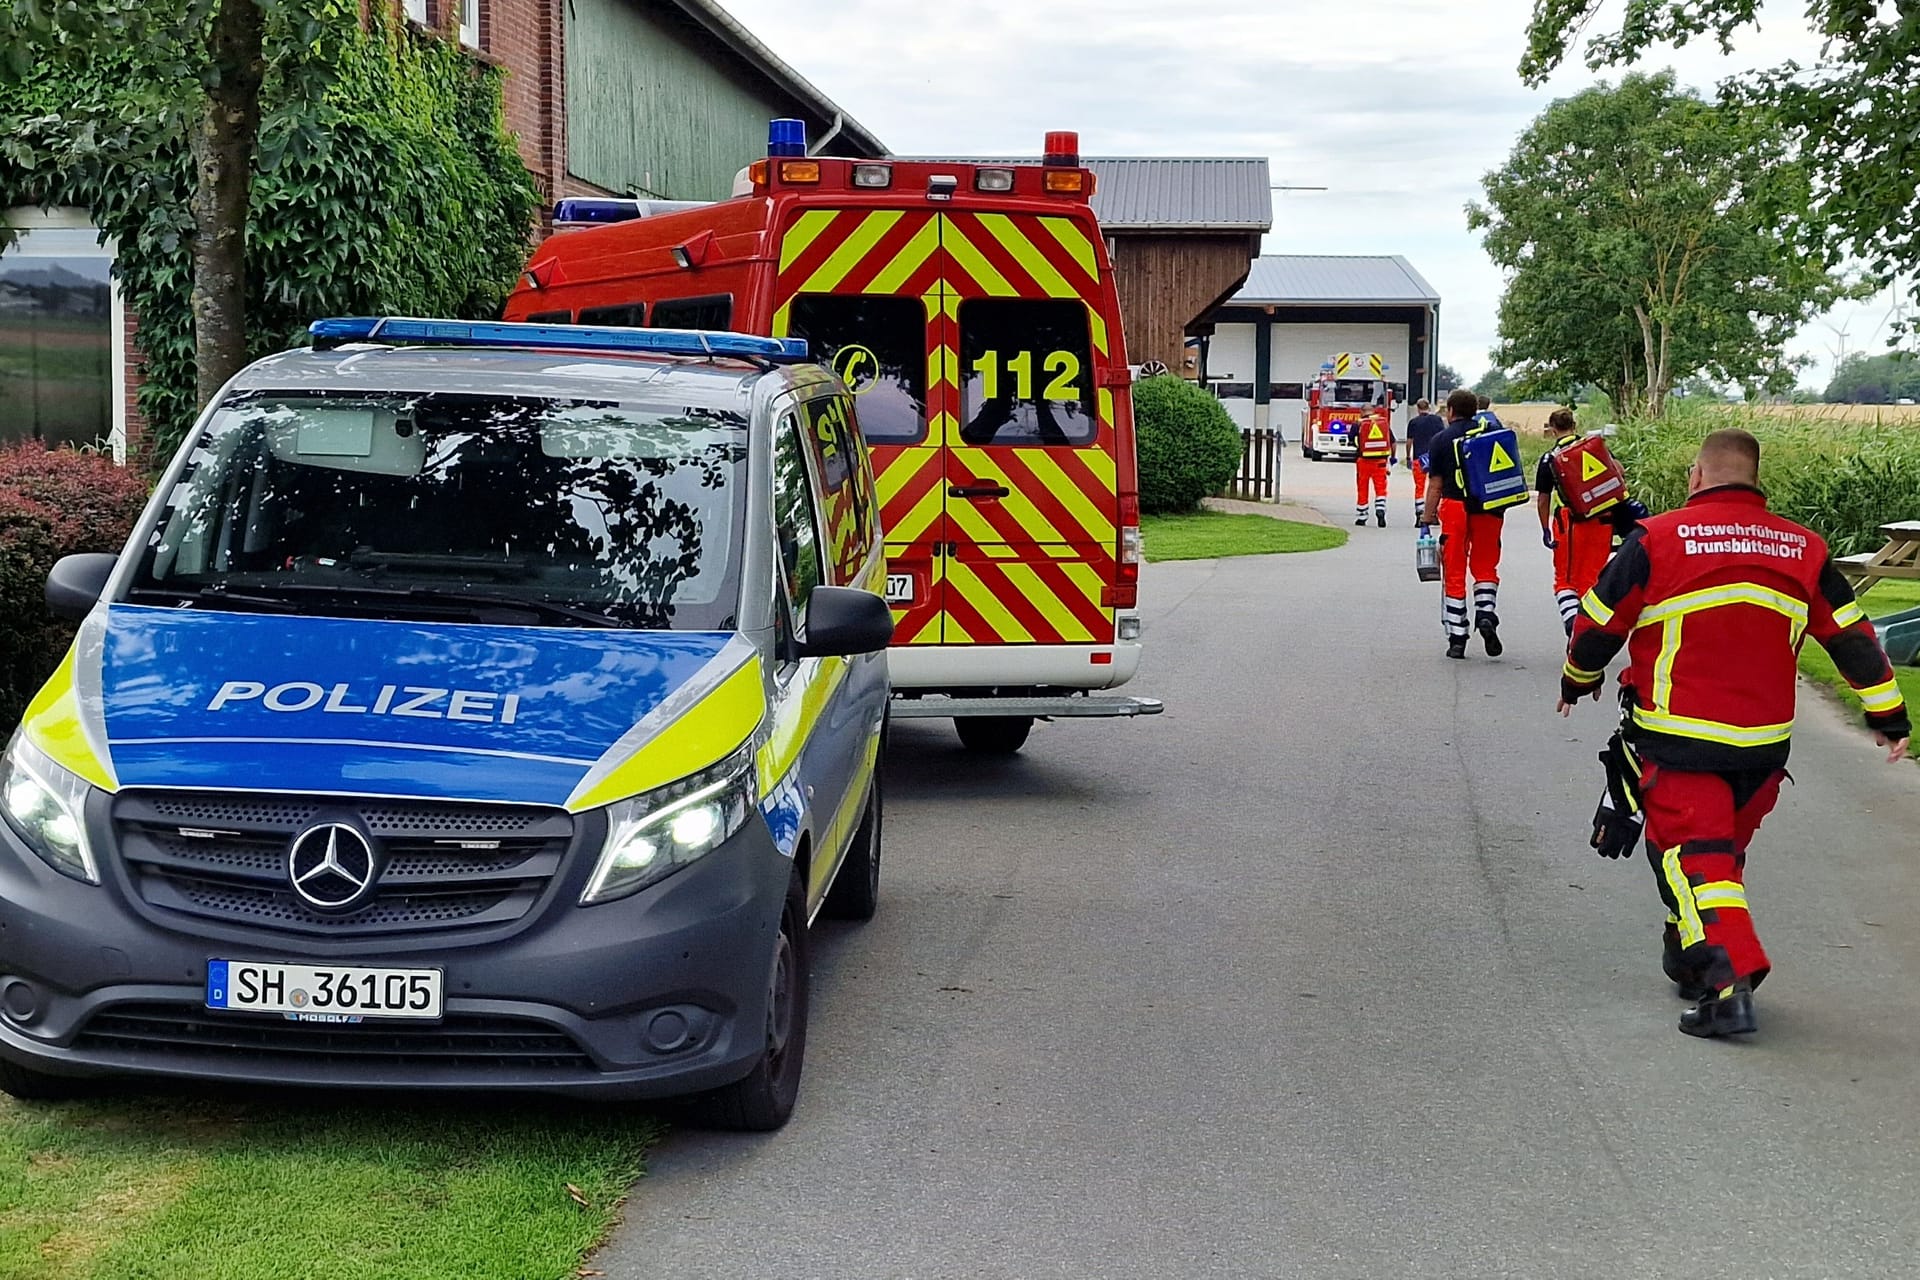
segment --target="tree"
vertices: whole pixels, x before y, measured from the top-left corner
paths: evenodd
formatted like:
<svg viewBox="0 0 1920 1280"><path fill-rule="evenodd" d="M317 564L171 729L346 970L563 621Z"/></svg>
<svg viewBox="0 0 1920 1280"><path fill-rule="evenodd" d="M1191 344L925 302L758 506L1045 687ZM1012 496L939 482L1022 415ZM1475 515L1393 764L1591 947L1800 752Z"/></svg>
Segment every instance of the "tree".
<svg viewBox="0 0 1920 1280"><path fill-rule="evenodd" d="M1477 395L1486 395L1490 400L1503 402L1509 399L1513 391L1512 379L1506 371L1496 365L1488 369L1470 388Z"/></svg>
<svg viewBox="0 0 1920 1280"><path fill-rule="evenodd" d="M0 21L9 72L17 79L30 73L38 55L101 72L88 77L98 96L71 106L66 119L83 128L140 118L159 123L161 133L187 140L195 179L190 204L192 260L191 308L196 352L197 402L204 405L248 361L247 226L263 122L262 89L272 75L292 108L324 87L326 60L297 56L317 44L327 23L355 10L353 3L331 0L66 0L58 5L16 0ZM119 79L109 69L126 67L127 51L139 49L142 75ZM319 145L313 130L296 127L290 136L302 151ZM268 63L269 28L281 37L272 45L293 54Z"/></svg>
<svg viewBox="0 0 1920 1280"><path fill-rule="evenodd" d="M1436 395L1443 397L1453 390L1465 384L1462 376L1451 366L1443 362L1436 365L1434 387Z"/></svg>
<svg viewBox="0 0 1920 1280"><path fill-rule="evenodd" d="M1915 68L1920 65L1920 25L1910 4L1878 5L1852 0L1806 0L1806 18L1819 39L1819 55L1806 65L1793 61L1730 79L1721 88L1726 101L1768 111L1790 149L1803 160L1810 179L1810 200L1786 202L1773 212L1802 243L1833 263L1849 259L1866 264L1874 281L1884 284L1920 268L1920 201L1914 200L1913 140L1920 135L1920 95L1913 91ZM1752 0L1632 0L1618 29L1589 38L1583 52L1590 67L1635 63L1651 46L1684 44L1709 36L1727 51L1742 28L1759 26L1762 7ZM1601 8L1601 0L1535 0L1520 71L1529 84L1539 84L1570 55L1577 40Z"/></svg>
<svg viewBox="0 0 1920 1280"><path fill-rule="evenodd" d="M1824 393L1824 400L1830 403L1886 404L1900 400L1920 398L1920 362L1910 353L1896 351L1870 356L1862 352L1852 353L1841 362Z"/></svg>
<svg viewBox="0 0 1920 1280"><path fill-rule="evenodd" d="M1676 379L1703 372L1716 381L1791 387L1792 375L1782 347L1802 323L1844 294L1844 286L1778 225L1772 210L1806 203L1809 182L1776 122L1764 113L1707 101L1676 87L1672 73L1627 76L1618 86L1602 84L1550 105L1521 135L1505 165L1484 177L1485 202L1468 205L1468 221L1509 279L1500 306L1496 362L1514 370L1518 393L1565 398L1583 381L1601 386L1622 414L1659 414Z"/></svg>

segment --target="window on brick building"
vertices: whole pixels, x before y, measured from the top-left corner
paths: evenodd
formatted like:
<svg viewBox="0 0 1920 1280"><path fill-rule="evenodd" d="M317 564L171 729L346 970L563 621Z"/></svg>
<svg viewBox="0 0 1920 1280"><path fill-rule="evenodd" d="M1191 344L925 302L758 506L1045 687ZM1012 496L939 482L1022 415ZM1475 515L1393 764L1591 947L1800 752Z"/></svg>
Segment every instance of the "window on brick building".
<svg viewBox="0 0 1920 1280"><path fill-rule="evenodd" d="M477 49L481 48L481 0L457 0L459 7L459 38L462 44Z"/></svg>
<svg viewBox="0 0 1920 1280"><path fill-rule="evenodd" d="M0 253L0 401L9 407L0 417L0 441L40 440L50 445L81 445L110 447L116 459L124 459L127 403L126 318L111 272L115 254L79 210L15 210L3 215L16 240Z"/></svg>
<svg viewBox="0 0 1920 1280"><path fill-rule="evenodd" d="M429 16L427 6L427 0L403 0L402 9L406 18L422 25L427 25Z"/></svg>

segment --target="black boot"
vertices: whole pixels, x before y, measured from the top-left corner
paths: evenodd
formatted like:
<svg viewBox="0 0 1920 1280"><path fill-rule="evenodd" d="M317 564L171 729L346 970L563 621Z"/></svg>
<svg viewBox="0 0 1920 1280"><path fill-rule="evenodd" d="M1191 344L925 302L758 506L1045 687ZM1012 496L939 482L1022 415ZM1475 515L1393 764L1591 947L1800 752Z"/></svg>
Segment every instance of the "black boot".
<svg viewBox="0 0 1920 1280"><path fill-rule="evenodd" d="M1496 657L1501 656L1504 647L1497 633L1498 619L1493 613L1484 613L1477 616L1475 626L1483 642L1487 656Z"/></svg>
<svg viewBox="0 0 1920 1280"><path fill-rule="evenodd" d="M1692 970L1685 962L1676 931L1669 927L1664 931L1662 964L1663 972L1676 985L1676 993L1683 999L1693 1002L1697 1002L1713 994L1713 989Z"/></svg>
<svg viewBox="0 0 1920 1280"><path fill-rule="evenodd" d="M1466 656L1467 639L1463 636L1453 636L1448 639L1447 658L1464 660Z"/></svg>
<svg viewBox="0 0 1920 1280"><path fill-rule="evenodd" d="M1377 527L1386 528L1387 521L1385 509L1382 507L1377 507L1375 511L1375 515Z"/></svg>
<svg viewBox="0 0 1920 1280"><path fill-rule="evenodd" d="M1702 999L1681 1014L1678 1027L1684 1034L1704 1038L1751 1034L1757 1029L1751 988L1744 979Z"/></svg>
<svg viewBox="0 0 1920 1280"><path fill-rule="evenodd" d="M1356 515L1354 522L1355 527L1365 526L1366 521L1366 516L1364 510Z"/></svg>

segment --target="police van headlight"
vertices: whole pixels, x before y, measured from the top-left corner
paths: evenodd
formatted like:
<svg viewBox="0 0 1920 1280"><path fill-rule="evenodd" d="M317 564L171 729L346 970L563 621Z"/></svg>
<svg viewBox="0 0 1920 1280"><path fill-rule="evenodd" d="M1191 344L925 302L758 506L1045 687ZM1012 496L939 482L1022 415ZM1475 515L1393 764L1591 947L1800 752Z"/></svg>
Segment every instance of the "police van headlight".
<svg viewBox="0 0 1920 1280"><path fill-rule="evenodd" d="M83 816L89 783L58 764L17 731L6 753L0 785L0 811L15 832L37 856L59 872L90 884L100 882L95 862L86 834Z"/></svg>
<svg viewBox="0 0 1920 1280"><path fill-rule="evenodd" d="M743 749L710 769L655 791L607 806L607 836L593 876L581 900L584 905L625 897L662 879L717 848L741 829L752 812L755 777L752 753Z"/></svg>

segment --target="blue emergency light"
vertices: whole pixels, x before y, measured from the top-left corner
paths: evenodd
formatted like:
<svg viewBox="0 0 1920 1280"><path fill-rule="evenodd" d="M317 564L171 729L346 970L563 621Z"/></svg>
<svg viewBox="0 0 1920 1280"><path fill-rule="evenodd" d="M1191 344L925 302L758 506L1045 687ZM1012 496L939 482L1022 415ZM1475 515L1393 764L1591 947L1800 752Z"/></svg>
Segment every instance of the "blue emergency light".
<svg viewBox="0 0 1920 1280"><path fill-rule="evenodd" d="M640 201L634 199L573 197L559 200L553 208L553 221L558 224L596 225L632 220L642 216Z"/></svg>
<svg viewBox="0 0 1920 1280"><path fill-rule="evenodd" d="M316 348L325 349L352 342L498 348L587 350L691 356L725 356L779 362L795 362L809 360L808 343L802 338L773 338L729 332L466 321L393 317L336 317L316 320L308 326Z"/></svg>
<svg viewBox="0 0 1920 1280"><path fill-rule="evenodd" d="M770 122L768 152L769 157L804 157L807 153L806 126L804 121L792 118L776 118Z"/></svg>

